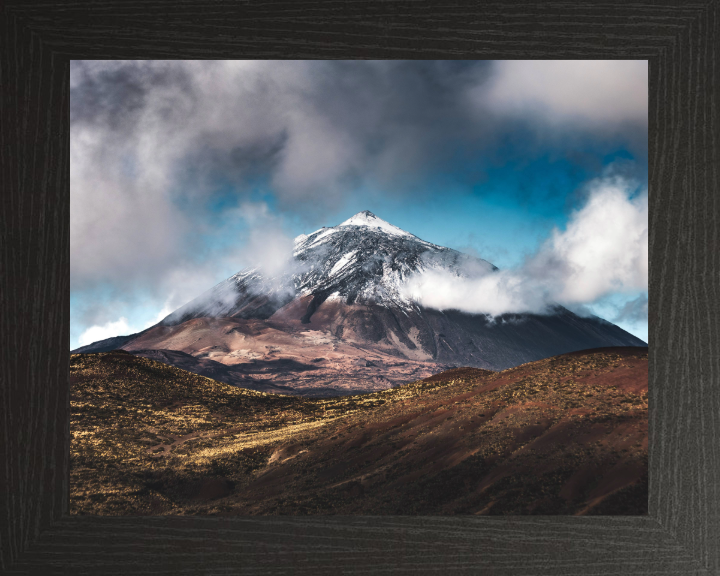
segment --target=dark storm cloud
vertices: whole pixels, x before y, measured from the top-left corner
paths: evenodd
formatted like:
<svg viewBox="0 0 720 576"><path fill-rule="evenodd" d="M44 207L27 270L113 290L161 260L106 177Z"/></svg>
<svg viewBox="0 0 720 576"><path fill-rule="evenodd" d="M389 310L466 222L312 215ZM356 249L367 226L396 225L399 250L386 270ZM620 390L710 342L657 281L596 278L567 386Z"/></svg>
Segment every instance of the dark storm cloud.
<svg viewBox="0 0 720 576"><path fill-rule="evenodd" d="M449 61L259 62L243 63L203 62L141 62L73 63L75 80L71 96L71 119L74 126L94 130L102 142L94 142L96 151L120 146L118 139L132 148L132 141L157 137L157 146L172 154L170 165L155 166L177 175L176 169L185 168L197 176L230 178L239 183L249 172L270 174L275 193L291 207L301 209L308 197L336 205L344 197L350 184L371 183L387 189L386 193L404 193L436 174L450 174L458 182L477 181L482 175L482 161L508 162L514 156L521 159L547 142L547 126L540 135L529 127L541 114L518 115L517 103L507 111L499 98L509 92L522 91L523 79L510 75L494 62ZM553 128L554 138L567 139L566 153L578 151L578 136L564 126ZM560 105L543 92L530 101L548 99L555 119ZM602 131L613 125L602 113ZM575 115L592 114L592 109L581 108Z"/></svg>
<svg viewBox="0 0 720 576"><path fill-rule="evenodd" d="M71 61L72 73L76 80L75 85L71 88L70 117L72 124L103 125L116 132L125 133L136 128L136 124L148 102L149 95L159 88L167 88L175 92L177 96L194 102L194 89L192 80L187 71L180 67L169 65L152 65L148 63L132 61L110 65L100 62ZM179 111L168 102L164 110L157 111L164 121L175 121L179 118L172 116Z"/></svg>

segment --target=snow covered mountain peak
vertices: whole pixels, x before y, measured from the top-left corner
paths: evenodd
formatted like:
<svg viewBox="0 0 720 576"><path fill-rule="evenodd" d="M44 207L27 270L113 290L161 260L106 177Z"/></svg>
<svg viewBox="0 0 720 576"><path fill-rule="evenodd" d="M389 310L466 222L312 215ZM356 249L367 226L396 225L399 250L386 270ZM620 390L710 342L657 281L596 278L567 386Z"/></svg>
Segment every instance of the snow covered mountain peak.
<svg viewBox="0 0 720 576"><path fill-rule="evenodd" d="M371 212L367 210L357 213L349 219L341 223L338 227L353 226L364 226L381 230L391 235L412 236L411 234L379 218Z"/></svg>
<svg viewBox="0 0 720 576"><path fill-rule="evenodd" d="M297 257L299 253L326 243L334 238L340 233L350 233L354 235L377 234L386 235L386 237L404 238L417 241L428 247L440 248L434 244L424 241L376 216L371 212L366 210L356 214L347 220L334 227L323 227L309 234L301 234L294 239L295 250L293 255Z"/></svg>
<svg viewBox="0 0 720 576"><path fill-rule="evenodd" d="M274 277L267 277L258 269L242 270L173 313L162 321L167 325L183 321L191 317L213 316L267 317L297 297L313 296L310 314L325 300L340 300L347 304L375 304L403 310L414 309L416 304L403 288L413 274L433 269L446 271L460 277L468 264L491 271L496 268L488 262L423 240L379 218L369 211L363 211L334 227L324 227L309 234L302 234L295 239L293 257L284 270Z"/></svg>
<svg viewBox="0 0 720 576"><path fill-rule="evenodd" d="M308 235L302 235L296 238L293 256L298 265L297 270L292 276L292 282L299 295L315 295L319 301L339 299L348 304L358 303L387 305L404 309L412 308L414 304L403 288L408 279L415 274L430 269L443 269L455 275L462 275L464 266L470 258L489 271L495 268L490 263L464 255L454 250L427 242L379 218L370 211L363 211L334 227L324 227Z"/></svg>

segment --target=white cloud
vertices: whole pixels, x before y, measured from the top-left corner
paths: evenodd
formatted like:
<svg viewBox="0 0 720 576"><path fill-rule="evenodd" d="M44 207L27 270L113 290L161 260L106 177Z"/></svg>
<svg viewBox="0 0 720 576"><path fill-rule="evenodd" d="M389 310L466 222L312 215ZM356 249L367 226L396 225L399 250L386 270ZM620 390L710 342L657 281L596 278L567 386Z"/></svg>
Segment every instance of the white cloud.
<svg viewBox="0 0 720 576"><path fill-rule="evenodd" d="M102 325L94 325L84 331L78 339L78 345L83 346L101 340L117 336L131 334L132 333L126 317L122 317L116 321L112 321Z"/></svg>
<svg viewBox="0 0 720 576"><path fill-rule="evenodd" d="M616 128L626 123L636 123L647 126L648 102L648 72L647 61L592 61L588 60L566 61L529 61L514 60L494 62L494 76L486 83L472 89L471 94L476 101L499 113L531 117L540 123L553 124L582 123L598 129Z"/></svg>
<svg viewBox="0 0 720 576"><path fill-rule="evenodd" d="M242 251L243 261L248 267L257 268L262 274L268 278L276 277L294 268L293 258L294 238L285 233L283 221L280 217L273 213L265 202L242 202L238 208L226 211L225 216L232 219L245 221L246 227L246 236Z"/></svg>
<svg viewBox="0 0 720 576"><path fill-rule="evenodd" d="M425 306L440 309L456 309L495 316L505 313L546 312L549 306L558 303L578 309L610 294L647 290L648 276L648 199L646 189L635 195L636 185L622 178L610 176L591 182L588 187L589 197L583 208L574 213L564 231L556 229L535 255L518 268L487 273L481 270L463 270L461 276L433 270L419 274L410 279L405 289L407 294Z"/></svg>
<svg viewBox="0 0 720 576"><path fill-rule="evenodd" d="M590 194L587 204L573 216L565 231L554 231L551 239L544 245L528 267L531 276L542 280L553 288L554 296L561 302L570 304L592 302L610 293L647 289L648 277L648 198L646 190L635 197L629 197L635 187L629 182L617 176L592 182L589 187Z"/></svg>
<svg viewBox="0 0 720 576"><path fill-rule="evenodd" d="M472 313L479 313L495 316L510 312L544 312L547 305L547 295L521 274L511 271L501 271L485 273L479 277L475 275L459 276L437 270L430 270L410 278L403 289L406 294L425 306L442 310L449 309L457 309Z"/></svg>

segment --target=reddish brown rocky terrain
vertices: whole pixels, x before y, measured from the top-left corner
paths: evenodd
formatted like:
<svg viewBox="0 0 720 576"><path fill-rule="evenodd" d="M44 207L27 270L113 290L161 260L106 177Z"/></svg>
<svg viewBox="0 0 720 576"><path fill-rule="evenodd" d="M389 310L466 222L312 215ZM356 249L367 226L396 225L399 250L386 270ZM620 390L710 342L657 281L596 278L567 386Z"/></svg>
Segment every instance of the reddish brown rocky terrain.
<svg viewBox="0 0 720 576"><path fill-rule="evenodd" d="M448 368L447 364L438 363L425 356L415 354L416 359L399 356L392 347L351 338L341 339L317 319L311 324L274 317L270 320L226 318L196 318L175 326L157 326L125 345L123 349L231 384L266 392L319 396L360 393L381 390L426 377ZM194 357L183 359L175 351Z"/></svg>
<svg viewBox="0 0 720 576"><path fill-rule="evenodd" d="M647 514L647 412L648 348L602 348L563 355L496 372L472 368L455 369L391 389L364 395L314 399L260 393L225 385L149 359L123 353L73 354L71 366L71 511L80 514Z"/></svg>

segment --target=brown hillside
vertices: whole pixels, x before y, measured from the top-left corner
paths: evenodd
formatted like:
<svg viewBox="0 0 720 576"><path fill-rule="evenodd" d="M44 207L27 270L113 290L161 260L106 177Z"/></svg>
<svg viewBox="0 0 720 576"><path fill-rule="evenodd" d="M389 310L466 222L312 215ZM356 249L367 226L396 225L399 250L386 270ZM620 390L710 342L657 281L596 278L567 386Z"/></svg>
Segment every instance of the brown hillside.
<svg viewBox="0 0 720 576"><path fill-rule="evenodd" d="M498 373L475 369L455 369L411 384L371 394L327 399L312 399L259 393L225 385L161 363L123 353L76 354L71 359L71 509L73 513L104 514L647 514L647 348L589 350L534 362Z"/></svg>

